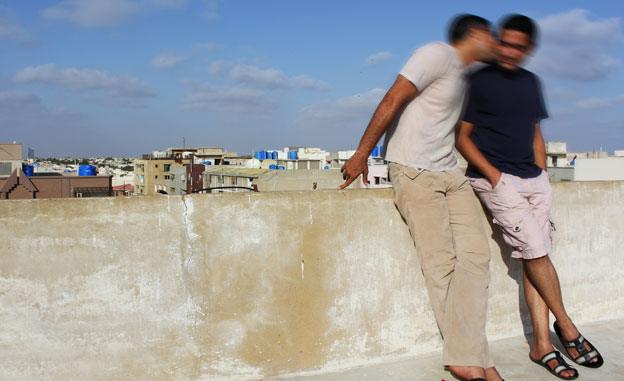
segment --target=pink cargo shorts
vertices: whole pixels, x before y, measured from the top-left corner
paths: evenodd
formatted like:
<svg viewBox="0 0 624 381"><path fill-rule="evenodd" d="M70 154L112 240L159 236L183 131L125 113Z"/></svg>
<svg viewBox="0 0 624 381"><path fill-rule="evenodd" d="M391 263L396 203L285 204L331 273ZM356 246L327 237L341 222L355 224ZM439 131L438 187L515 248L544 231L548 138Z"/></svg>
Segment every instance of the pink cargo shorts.
<svg viewBox="0 0 624 381"><path fill-rule="evenodd" d="M535 259L548 255L551 250L552 233L555 229L551 219L552 191L547 174L543 171L538 177L525 179L505 173L503 173L499 181L493 189L487 178L469 178L470 183L480 199L493 216L493 222L502 228L504 240L513 248L512 257L520 259Z"/></svg>

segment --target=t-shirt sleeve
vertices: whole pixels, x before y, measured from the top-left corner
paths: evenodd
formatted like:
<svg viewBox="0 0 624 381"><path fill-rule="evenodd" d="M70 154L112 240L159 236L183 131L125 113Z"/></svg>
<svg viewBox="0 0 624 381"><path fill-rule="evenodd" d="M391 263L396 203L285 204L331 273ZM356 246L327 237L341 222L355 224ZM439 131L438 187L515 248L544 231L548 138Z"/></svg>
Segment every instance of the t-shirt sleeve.
<svg viewBox="0 0 624 381"><path fill-rule="evenodd" d="M479 88L478 83L472 76L468 82L468 86L464 106L464 110L462 120L473 124L477 124L478 112L479 109L478 104L479 99L478 92Z"/></svg>
<svg viewBox="0 0 624 381"><path fill-rule="evenodd" d="M416 50L404 66L399 73L415 85L419 92L421 92L440 76L448 64L448 54L447 47L441 44L433 44L426 45Z"/></svg>
<svg viewBox="0 0 624 381"><path fill-rule="evenodd" d="M541 82L537 76L535 76L536 89L537 95L537 109L536 122L538 122L549 117L545 103Z"/></svg>

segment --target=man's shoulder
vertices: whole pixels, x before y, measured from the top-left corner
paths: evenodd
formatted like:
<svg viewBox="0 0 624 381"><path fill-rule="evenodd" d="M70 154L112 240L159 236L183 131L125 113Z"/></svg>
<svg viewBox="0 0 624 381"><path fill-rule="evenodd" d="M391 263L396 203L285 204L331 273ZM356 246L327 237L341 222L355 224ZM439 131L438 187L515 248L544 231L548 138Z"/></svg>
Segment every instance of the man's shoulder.
<svg viewBox="0 0 624 381"><path fill-rule="evenodd" d="M454 48L446 43L439 41L435 41L426 44L417 49L414 53L415 54L435 60L447 60L453 56L454 52Z"/></svg>
<svg viewBox="0 0 624 381"><path fill-rule="evenodd" d="M480 64L480 66L476 68L470 73L468 77L470 81L480 81L489 78L496 73L496 68L491 64Z"/></svg>

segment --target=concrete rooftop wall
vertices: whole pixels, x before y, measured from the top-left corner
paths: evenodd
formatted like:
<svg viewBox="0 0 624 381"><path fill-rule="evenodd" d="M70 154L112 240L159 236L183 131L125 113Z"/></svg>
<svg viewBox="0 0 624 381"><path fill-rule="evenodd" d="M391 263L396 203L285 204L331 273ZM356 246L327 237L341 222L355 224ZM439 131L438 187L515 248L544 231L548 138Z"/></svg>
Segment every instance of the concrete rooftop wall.
<svg viewBox="0 0 624 381"><path fill-rule="evenodd" d="M222 377L256 377L318 372L415 355L439 348L440 340L429 305L410 236L392 201L392 190L356 190L344 192L332 191L91 199L0 201L0 379L181 379L212 379ZM555 258L569 312L579 323L624 316L624 221L622 217L624 182L557 183L554 217L558 225ZM520 267L500 252L495 232L491 244L493 259L488 331L491 340L523 333L520 311L526 311L519 301Z"/></svg>

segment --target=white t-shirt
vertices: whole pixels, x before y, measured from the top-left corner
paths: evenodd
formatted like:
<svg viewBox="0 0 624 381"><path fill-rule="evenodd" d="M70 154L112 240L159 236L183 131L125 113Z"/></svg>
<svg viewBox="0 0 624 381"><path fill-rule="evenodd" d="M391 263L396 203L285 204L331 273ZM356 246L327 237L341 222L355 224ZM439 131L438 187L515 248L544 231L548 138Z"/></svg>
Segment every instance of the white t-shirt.
<svg viewBox="0 0 624 381"><path fill-rule="evenodd" d="M454 131L462 110L466 86L464 75L464 67L454 47L442 42L434 42L417 49L399 73L415 85L419 93L402 111L386 134L385 160L418 169L426 169L432 171L441 171L455 169L458 162L454 147Z"/></svg>

